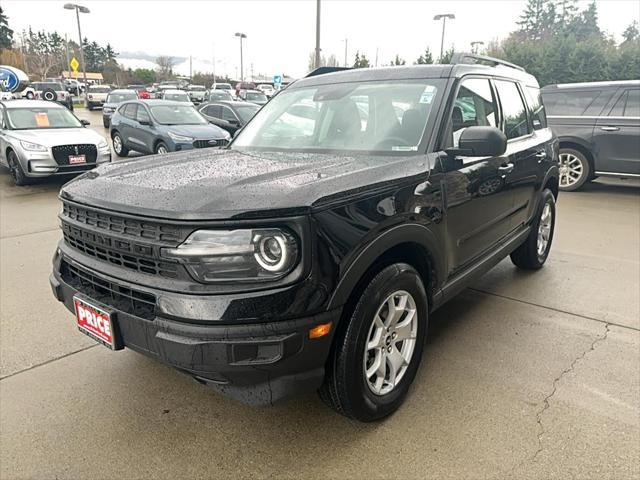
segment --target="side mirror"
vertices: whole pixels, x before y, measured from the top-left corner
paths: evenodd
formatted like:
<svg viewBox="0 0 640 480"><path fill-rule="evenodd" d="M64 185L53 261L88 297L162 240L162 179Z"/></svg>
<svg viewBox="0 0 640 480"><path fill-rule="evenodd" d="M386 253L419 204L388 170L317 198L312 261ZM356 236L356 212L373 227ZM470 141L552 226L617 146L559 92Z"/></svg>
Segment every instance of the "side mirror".
<svg viewBox="0 0 640 480"><path fill-rule="evenodd" d="M459 139L459 147L456 149L447 149L446 153L450 156L492 157L503 155L506 151L507 143L506 135L502 131L495 127L485 126L472 126L465 129L462 133Z"/></svg>
<svg viewBox="0 0 640 480"><path fill-rule="evenodd" d="M91 125L91 124L88 120L82 119L81 118L80 122L82 125L86 127L87 126Z"/></svg>
<svg viewBox="0 0 640 480"><path fill-rule="evenodd" d="M151 122L148 120L139 120L139 124L142 125L147 126L151 126Z"/></svg>
<svg viewBox="0 0 640 480"><path fill-rule="evenodd" d="M233 126L239 126L240 124L241 123L237 120L233 119L234 120L229 120L228 123Z"/></svg>

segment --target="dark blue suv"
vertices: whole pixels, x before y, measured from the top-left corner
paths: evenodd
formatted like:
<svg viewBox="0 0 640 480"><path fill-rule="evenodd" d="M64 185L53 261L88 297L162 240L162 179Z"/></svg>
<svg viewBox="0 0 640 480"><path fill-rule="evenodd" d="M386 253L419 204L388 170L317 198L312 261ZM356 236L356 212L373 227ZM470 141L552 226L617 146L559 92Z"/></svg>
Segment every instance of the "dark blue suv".
<svg viewBox="0 0 640 480"><path fill-rule="evenodd" d="M121 157L127 156L130 150L146 153L164 154L170 152L201 148L226 146L230 140L230 134L222 129L209 123L193 106L178 102L159 100L148 100L144 101L134 101L123 103L112 116L111 121L110 132L115 153Z"/></svg>

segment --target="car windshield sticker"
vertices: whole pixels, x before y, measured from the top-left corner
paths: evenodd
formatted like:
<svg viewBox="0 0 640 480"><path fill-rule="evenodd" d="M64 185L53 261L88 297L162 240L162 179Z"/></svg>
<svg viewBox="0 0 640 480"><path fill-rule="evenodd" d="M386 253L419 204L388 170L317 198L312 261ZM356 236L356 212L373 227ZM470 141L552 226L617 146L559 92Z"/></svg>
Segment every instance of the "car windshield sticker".
<svg viewBox="0 0 640 480"><path fill-rule="evenodd" d="M36 126L40 128L44 127L48 127L50 126L49 119L47 113L43 112L37 112L39 113L35 113Z"/></svg>
<svg viewBox="0 0 640 480"><path fill-rule="evenodd" d="M430 85L426 85L424 90L420 98L420 102L418 103L425 104L431 104L436 91L436 90L435 86Z"/></svg>

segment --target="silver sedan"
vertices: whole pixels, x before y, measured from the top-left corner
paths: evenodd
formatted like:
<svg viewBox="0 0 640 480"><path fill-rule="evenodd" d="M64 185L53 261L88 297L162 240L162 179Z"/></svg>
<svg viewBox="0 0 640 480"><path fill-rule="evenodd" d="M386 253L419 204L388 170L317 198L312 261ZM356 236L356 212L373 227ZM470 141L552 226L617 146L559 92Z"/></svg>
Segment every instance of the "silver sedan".
<svg viewBox="0 0 640 480"><path fill-rule="evenodd" d="M53 102L28 100L0 101L0 164L9 168L12 177L17 185L26 185L31 179L55 175L79 173L93 168L100 164L112 161L110 149L106 140L96 132L86 128L86 122L78 119L66 108Z"/></svg>

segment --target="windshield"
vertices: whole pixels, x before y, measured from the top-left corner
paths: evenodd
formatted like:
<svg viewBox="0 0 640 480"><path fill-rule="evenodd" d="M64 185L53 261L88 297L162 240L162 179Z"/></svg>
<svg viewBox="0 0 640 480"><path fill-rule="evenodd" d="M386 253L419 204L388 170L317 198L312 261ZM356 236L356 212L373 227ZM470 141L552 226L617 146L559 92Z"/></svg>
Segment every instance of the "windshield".
<svg viewBox="0 0 640 480"><path fill-rule="evenodd" d="M410 152L417 151L431 112L443 87L443 80L424 79L411 81L343 83L285 90L264 106L250 123L243 129L234 142L234 148L243 149L307 150L351 150L377 152Z"/></svg>
<svg viewBox="0 0 640 480"><path fill-rule="evenodd" d="M187 88L191 91L204 91L206 90L204 86L190 86Z"/></svg>
<svg viewBox="0 0 640 480"><path fill-rule="evenodd" d="M189 96L185 93L166 93L162 96L164 100L175 101L186 102L190 102L190 100Z"/></svg>
<svg viewBox="0 0 640 480"><path fill-rule="evenodd" d="M158 123L165 125L203 125L208 123L204 117L191 106L173 105L157 105L151 107L151 113Z"/></svg>
<svg viewBox="0 0 640 480"><path fill-rule="evenodd" d="M16 108L6 109L6 113L10 124L12 128L17 130L34 129L76 128L82 127L82 125L76 117L65 108L33 107L35 108Z"/></svg>
<svg viewBox="0 0 640 480"><path fill-rule="evenodd" d="M239 106L235 109L237 113L243 121L244 124L249 121L256 113L261 107L256 106L249 105L245 106Z"/></svg>
<svg viewBox="0 0 640 480"><path fill-rule="evenodd" d="M254 92L247 92L246 95L246 99L250 101L261 101L266 102L267 100L266 96L262 93Z"/></svg>
<svg viewBox="0 0 640 480"><path fill-rule="evenodd" d="M136 93L130 92L132 93L110 93L107 97L106 103L120 103L124 101L133 100L137 100L137 96Z"/></svg>
<svg viewBox="0 0 640 480"><path fill-rule="evenodd" d="M210 99L213 100L232 100L231 95L228 93L224 91L220 91L218 92L211 92L210 95Z"/></svg>
<svg viewBox="0 0 640 480"><path fill-rule="evenodd" d="M221 90L231 90L231 85L227 84L218 84L216 85L215 85L214 89Z"/></svg>

